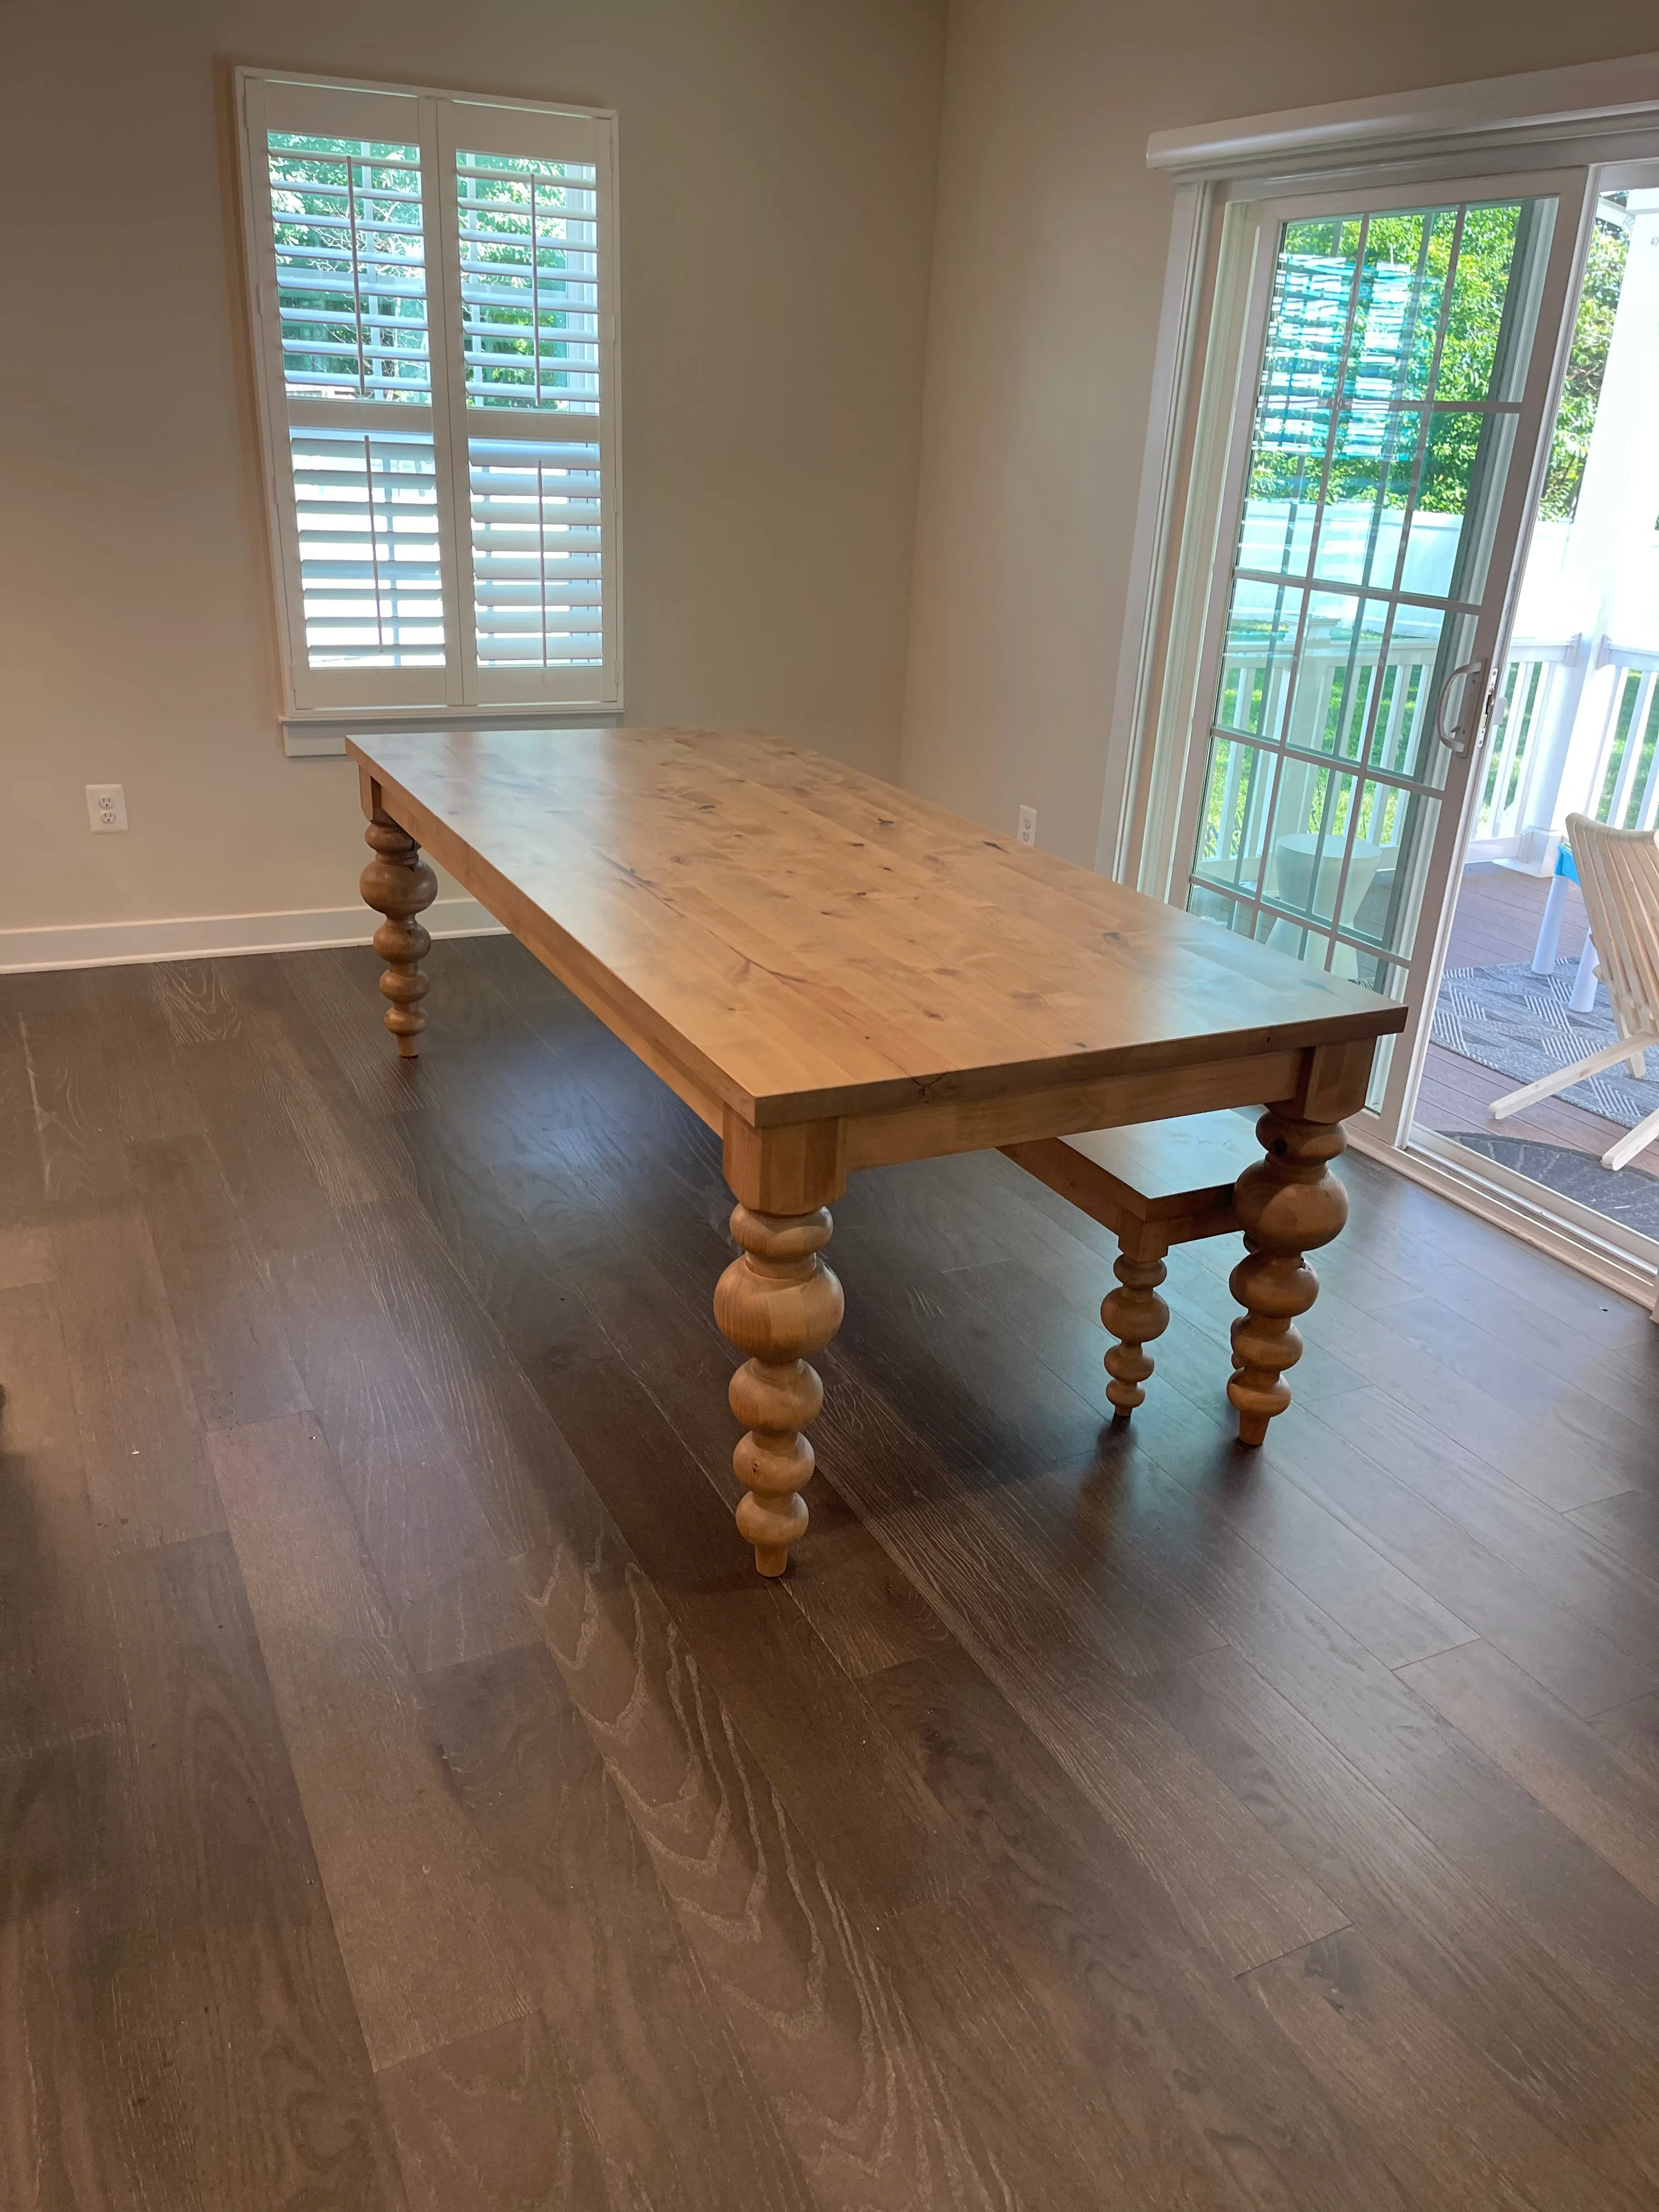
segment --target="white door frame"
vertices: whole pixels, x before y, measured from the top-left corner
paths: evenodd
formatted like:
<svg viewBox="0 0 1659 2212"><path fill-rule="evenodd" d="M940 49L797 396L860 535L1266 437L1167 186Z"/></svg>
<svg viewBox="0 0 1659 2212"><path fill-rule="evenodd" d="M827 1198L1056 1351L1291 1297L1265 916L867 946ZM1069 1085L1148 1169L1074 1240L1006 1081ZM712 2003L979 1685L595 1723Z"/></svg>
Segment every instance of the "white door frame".
<svg viewBox="0 0 1659 2212"><path fill-rule="evenodd" d="M1614 187L1627 167L1659 160L1659 54L1652 54L1154 134L1146 160L1176 185L1096 860L1099 871L1167 899L1178 850L1179 811L1198 690L1200 658L1224 502L1226 453L1249 351L1245 325L1261 229L1243 252L1236 240L1251 205L1308 190L1376 187L1409 196L1512 167L1584 171L1579 228L1587 234L1597 191ZM1400 1123L1427 1047L1425 1021L1411 1053L1395 1051L1394 1130L1368 1114L1353 1133L1362 1146L1445 1182L1445 1170L1406 1154ZM1549 377L1558 390L1585 243L1581 235ZM1514 563L1517 574L1535 508L1535 472L1547 464L1549 422L1542 422ZM1469 1176L1457 1194L1475 1210L1508 1221L1508 1209ZM1471 772L1451 860L1462 852L1480 781ZM1444 898L1427 976L1437 983L1449 921ZM1587 1246L1580 1263L1602 1273ZM1494 652L1507 641L1508 612Z"/></svg>
<svg viewBox="0 0 1659 2212"><path fill-rule="evenodd" d="M1160 774L1179 787L1170 817L1176 839L1166 860L1170 897L1182 897L1201 805L1231 580L1231 556L1219 543L1221 531L1236 528L1249 467L1256 378L1264 344L1281 225L1302 218L1377 212L1455 196L1443 179L1402 193L1401 179L1391 175L1373 186L1316 190L1244 203L1234 250L1251 268L1251 289L1242 328L1239 373L1229 381L1234 398L1201 630L1198 633L1192 706L1179 756L1171 745ZM1552 234L1544 257L1525 378L1518 399L1516 441L1499 497L1490 571L1467 657L1485 665L1482 689L1495 679L1510 625L1520 550L1528 532L1548 451L1546 425L1564 344L1570 340L1574 282L1595 204L1588 168L1577 167L1457 178L1455 197L1476 201L1547 198L1556 204ZM1412 945L1407 964L1412 1013L1406 1031L1390 1054L1387 1083L1374 1123L1384 1141L1397 1141L1420 1062L1449 918L1449 887L1463 848L1488 732L1484 716L1464 752L1450 756L1438 793L1425 789L1437 808L1420 905L1422 939Z"/></svg>
<svg viewBox="0 0 1659 2212"><path fill-rule="evenodd" d="M1221 489L1214 453L1215 417L1230 425L1243 352L1242 304L1250 277L1223 248L1235 206L1323 185L1390 184L1406 191L1500 167L1566 167L1659 156L1659 52L1153 134L1146 161L1176 185L1096 857L1099 871L1164 897L1176 840L1152 769L1196 677L1188 645L1192 571L1210 577Z"/></svg>

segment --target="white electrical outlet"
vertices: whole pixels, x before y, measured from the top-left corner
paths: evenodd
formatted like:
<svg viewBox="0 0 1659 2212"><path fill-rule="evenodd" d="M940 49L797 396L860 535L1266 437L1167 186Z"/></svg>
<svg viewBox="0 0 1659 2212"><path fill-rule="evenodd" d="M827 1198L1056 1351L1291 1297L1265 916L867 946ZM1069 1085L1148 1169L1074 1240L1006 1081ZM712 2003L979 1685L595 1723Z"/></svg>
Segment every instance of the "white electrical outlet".
<svg viewBox="0 0 1659 2212"><path fill-rule="evenodd" d="M1036 842L1036 812L1034 807L1023 805L1018 811L1017 841L1024 846L1034 847Z"/></svg>
<svg viewBox="0 0 1659 2212"><path fill-rule="evenodd" d="M87 801L91 828L94 833L125 832L129 829L123 787L118 784L86 787Z"/></svg>

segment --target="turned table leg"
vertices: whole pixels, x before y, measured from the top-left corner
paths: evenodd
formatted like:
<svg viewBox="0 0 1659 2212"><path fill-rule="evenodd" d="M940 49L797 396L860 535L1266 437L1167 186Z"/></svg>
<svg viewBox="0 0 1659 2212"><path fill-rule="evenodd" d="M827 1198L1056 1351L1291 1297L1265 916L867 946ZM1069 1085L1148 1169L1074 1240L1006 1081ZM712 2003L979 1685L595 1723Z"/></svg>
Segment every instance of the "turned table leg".
<svg viewBox="0 0 1659 2212"><path fill-rule="evenodd" d="M803 1431L822 1407L823 1385L805 1356L820 1351L835 1335L843 1315L840 1281L819 1256L833 1230L827 1207L793 1216L759 1212L738 1203L731 1218L732 1232L744 1251L722 1274L714 1295L715 1318L726 1338L749 1356L734 1374L730 1389L731 1410L749 1429L734 1451L734 1469L748 1492L735 1511L738 1529L754 1547L757 1567L763 1576L779 1577L787 1569L789 1547L803 1534L808 1523L808 1509L799 1492L813 1473L814 1454Z"/></svg>
<svg viewBox="0 0 1659 2212"><path fill-rule="evenodd" d="M421 857L418 846L382 809L375 807L364 836L376 856L364 867L359 883L363 901L386 917L374 933L372 944L386 965L379 982L381 992L390 1002L384 1018L386 1028L395 1036L401 1057L417 1056L419 1033L427 1026L428 1016L420 1003L429 989L429 978L419 970L419 964L431 947L429 933L415 917L432 903L437 889L433 870Z"/></svg>
<svg viewBox="0 0 1659 2212"><path fill-rule="evenodd" d="M1293 1321L1316 1302L1319 1281L1304 1255L1334 1240L1347 1218L1346 1191L1327 1166L1345 1147L1340 1125L1300 1119L1285 1109L1270 1107L1256 1125L1266 1158L1246 1170L1235 1188L1234 1202L1247 1252L1229 1279L1232 1297L1247 1310L1231 1330L1235 1371L1226 1393L1239 1414L1239 1440L1249 1447L1262 1443L1269 1420L1290 1405L1291 1393L1282 1375L1301 1356L1303 1343Z"/></svg>
<svg viewBox="0 0 1659 2212"><path fill-rule="evenodd" d="M1125 1236L1113 1268L1120 1286L1106 1295L1100 1308L1103 1325L1119 1340L1103 1355L1109 1377L1106 1393L1117 1417L1127 1418L1146 1398L1144 1385L1153 1372L1154 1362L1143 1347L1167 1329L1170 1311L1158 1289L1167 1277L1164 1240L1156 1235Z"/></svg>

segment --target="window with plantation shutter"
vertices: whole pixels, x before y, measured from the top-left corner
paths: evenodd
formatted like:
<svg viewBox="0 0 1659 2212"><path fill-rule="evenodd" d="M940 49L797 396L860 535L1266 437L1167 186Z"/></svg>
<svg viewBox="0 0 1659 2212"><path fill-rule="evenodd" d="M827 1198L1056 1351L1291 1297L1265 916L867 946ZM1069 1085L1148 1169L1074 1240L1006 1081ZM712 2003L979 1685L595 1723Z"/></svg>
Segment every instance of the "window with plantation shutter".
<svg viewBox="0 0 1659 2212"><path fill-rule="evenodd" d="M290 712L300 715L509 707L617 708L620 666L615 416L615 147L613 119L595 112L240 71L253 331Z"/></svg>

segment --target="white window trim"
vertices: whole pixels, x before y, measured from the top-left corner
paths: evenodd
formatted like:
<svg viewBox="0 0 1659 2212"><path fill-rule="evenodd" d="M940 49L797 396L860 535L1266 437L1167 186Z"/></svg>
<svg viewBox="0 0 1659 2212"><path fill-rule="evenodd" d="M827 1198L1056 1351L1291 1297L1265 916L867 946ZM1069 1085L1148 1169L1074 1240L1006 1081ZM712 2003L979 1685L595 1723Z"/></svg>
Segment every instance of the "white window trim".
<svg viewBox="0 0 1659 2212"><path fill-rule="evenodd" d="M617 113L611 109L399 82L337 77L327 72L238 67L234 72L234 119L240 185L244 287L260 445L260 474L270 561L280 690L277 715L287 753L295 757L343 757L346 732L355 725L590 726L617 722L623 715L623 634L619 356L620 240ZM602 526L606 567L605 664L592 699L459 700L316 701L301 698L296 690L289 600L295 587L276 472L286 461L289 416L266 320L276 307L262 281L269 213L269 181L249 124L249 87L257 84L380 94L576 120L593 126L599 143L605 216L600 268ZM428 267L429 325L436 351L453 303L447 258L454 217L441 187ZM439 375L435 375L432 420L438 467L446 467L446 447L456 422L465 422L464 401L440 422ZM470 611L470 548L459 544L449 551L456 611ZM436 669L437 690L453 690L446 669ZM446 648L449 671L456 665L455 639ZM458 538L465 528L465 514L454 515Z"/></svg>
<svg viewBox="0 0 1659 2212"><path fill-rule="evenodd" d="M1659 53L1158 132L1148 142L1146 162L1176 185L1095 866L1159 898L1169 896L1181 777L1168 772L1179 722L1191 719L1196 655L1220 519L1221 473L1243 360L1243 310L1252 277L1248 252L1233 251L1232 225L1248 227L1248 204L1339 179L1358 186L1407 169L1413 179L1480 173L1507 161L1534 167L1653 159L1659 152Z"/></svg>

